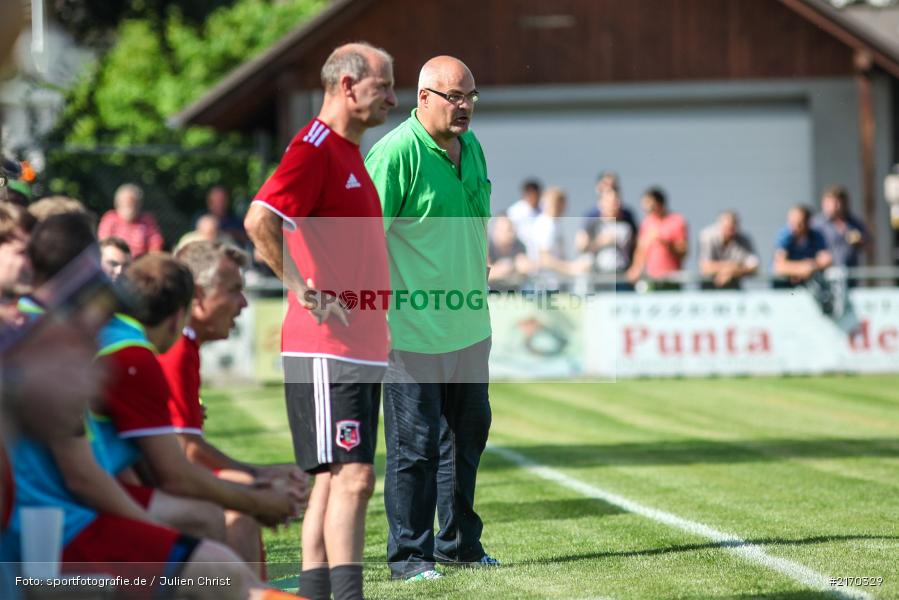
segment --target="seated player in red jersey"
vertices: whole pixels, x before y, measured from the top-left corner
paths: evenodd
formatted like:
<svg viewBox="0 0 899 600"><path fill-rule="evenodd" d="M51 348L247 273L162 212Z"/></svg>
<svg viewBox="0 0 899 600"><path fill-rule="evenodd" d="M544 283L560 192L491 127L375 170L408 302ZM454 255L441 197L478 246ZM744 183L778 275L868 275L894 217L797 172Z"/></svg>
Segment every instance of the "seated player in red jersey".
<svg viewBox="0 0 899 600"><path fill-rule="evenodd" d="M200 398L200 346L205 343L227 338L234 326L235 320L247 303L243 293L244 284L241 268L248 266L247 254L235 247L215 242L198 241L187 244L176 253L176 258L189 268L194 278L194 296L187 325L181 336L169 350L158 357L167 378L170 390L169 411L189 460L212 470L220 477L235 482L265 486L290 487L304 499L307 495L307 475L294 464L259 465L243 462L226 455L203 437L204 414ZM254 518L241 512L229 510L225 513L228 544L251 564L264 563L259 527Z"/></svg>
<svg viewBox="0 0 899 600"><path fill-rule="evenodd" d="M103 361L110 373L102 398L95 407L95 413L109 421L101 423L100 432L105 437L111 460L137 452L141 458L142 483L158 487L174 495L208 500L222 507L252 515L265 525L274 526L297 514L302 498L289 489L259 488L221 480L208 470L188 461L182 448L168 408L169 388L155 352L165 352L180 338L193 293L193 281L189 269L168 255L151 254L134 261L118 280L131 296L136 306L131 319L120 317L101 337Z"/></svg>

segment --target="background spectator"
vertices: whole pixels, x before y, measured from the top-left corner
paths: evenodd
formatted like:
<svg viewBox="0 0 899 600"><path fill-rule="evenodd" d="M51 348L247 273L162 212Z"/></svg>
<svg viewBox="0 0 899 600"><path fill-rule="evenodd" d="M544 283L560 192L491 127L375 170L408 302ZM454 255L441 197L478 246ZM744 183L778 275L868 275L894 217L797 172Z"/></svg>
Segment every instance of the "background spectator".
<svg viewBox="0 0 899 600"><path fill-rule="evenodd" d="M197 221L195 230L188 232L181 237L176 245L175 252L192 242L201 241L226 243L224 244L235 245L236 241L229 235L224 233L221 229L221 223L218 217L212 214L207 213L199 217Z"/></svg>
<svg viewBox="0 0 899 600"><path fill-rule="evenodd" d="M101 266L103 270L110 279L115 281L128 266L131 262L132 258L129 247L122 238L111 237L100 240L99 245L101 252Z"/></svg>
<svg viewBox="0 0 899 600"><path fill-rule="evenodd" d="M519 289L524 280L532 273L533 266L527 255L527 248L517 236L515 228L510 218L506 216L499 216L494 221L488 246L488 253L490 268L488 280L492 289L502 291L506 291Z"/></svg>
<svg viewBox="0 0 899 600"><path fill-rule="evenodd" d="M703 276L713 278L712 284L715 288L728 289L739 289L743 277L754 273L758 270L759 259L754 250L751 240L739 230L739 220L735 211L724 211L719 217L716 223L704 229L700 235L700 271Z"/></svg>
<svg viewBox="0 0 899 600"><path fill-rule="evenodd" d="M596 217L586 217L576 237L576 246L579 251L595 257L596 269L601 273L625 273L631 263L636 230L631 222L625 219L618 191L615 187L606 187L601 193Z"/></svg>
<svg viewBox="0 0 899 600"><path fill-rule="evenodd" d="M518 237L525 245L529 244L532 229L534 222L540 213L540 199L542 187L539 181L535 179L528 179L522 185L522 198L509 207L506 213Z"/></svg>
<svg viewBox="0 0 899 600"><path fill-rule="evenodd" d="M774 259L774 273L785 278L790 286L802 284L812 278L816 273L825 269L832 264L832 256L828 249L824 237L817 231L810 228L811 209L803 205L796 205L788 213L788 223L779 233Z"/></svg>
<svg viewBox="0 0 899 600"><path fill-rule="evenodd" d="M248 239L243 224L243 219L236 215L231 205L230 193L226 187L217 184L209 190L206 200L206 212L195 215L194 224L196 230L200 230L200 220L205 215L212 215L217 217L219 230L230 238L233 242L242 246L247 245Z"/></svg>
<svg viewBox="0 0 899 600"><path fill-rule="evenodd" d="M616 192L620 200L621 194L620 180L618 174L613 171L608 170L601 172L597 178L595 188L596 205L584 214L584 223L583 228L587 228L591 222L607 216L602 211L602 198L605 193L612 191ZM622 203L620 207L620 216L615 218L628 222L632 227L634 231L637 231L637 223L632 211Z"/></svg>
<svg viewBox="0 0 899 600"><path fill-rule="evenodd" d="M528 256L538 267L538 274L543 287L553 289L561 287L557 274L570 277L588 272L591 260L584 256L584 260L572 261L567 260L566 241L562 225L562 218L566 210L567 198L564 190L558 187L550 187L543 193L542 200L543 211L536 219L533 226L532 245L528 247Z"/></svg>
<svg viewBox="0 0 899 600"><path fill-rule="evenodd" d="M115 194L115 208L106 212L101 219L98 229L98 238L103 239L109 237L118 237L126 241L133 257L137 258L151 251L161 251L164 246L164 240L155 219L151 214L142 212L143 191L139 187L133 184L124 184L118 188Z"/></svg>
<svg viewBox="0 0 899 600"><path fill-rule="evenodd" d="M679 271L687 252L687 242L688 236L687 225L682 215L668 211L665 193L660 188L654 187L645 192L641 202L646 215L640 228L633 262L627 273L630 282L636 282L645 271L646 276L653 280L663 279ZM656 282L653 289L679 289L679 284L669 282Z"/></svg>
<svg viewBox="0 0 899 600"><path fill-rule="evenodd" d="M821 201L821 213L815 216L811 222L811 227L822 235L831 254L833 264L837 266L850 267L855 267L859 265L861 251L868 242L868 237L866 229L863 223L849 213L849 197L848 192L843 186L830 186L824 191Z"/></svg>

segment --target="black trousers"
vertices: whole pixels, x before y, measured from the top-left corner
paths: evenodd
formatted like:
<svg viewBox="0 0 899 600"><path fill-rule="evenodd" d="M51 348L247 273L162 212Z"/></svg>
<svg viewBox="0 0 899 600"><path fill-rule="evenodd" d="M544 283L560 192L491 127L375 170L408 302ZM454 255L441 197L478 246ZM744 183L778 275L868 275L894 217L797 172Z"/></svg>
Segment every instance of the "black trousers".
<svg viewBox="0 0 899 600"><path fill-rule="evenodd" d="M385 480L385 505L389 526L387 557L393 578L405 578L433 568L436 562L474 562L486 554L480 542L483 525L474 508L476 479L480 458L486 445L491 419L488 391L488 360L491 342L489 337L483 341L455 352L440 354L424 354L392 350L384 384L384 410L387 456ZM440 528L436 536L432 530L436 511Z"/></svg>

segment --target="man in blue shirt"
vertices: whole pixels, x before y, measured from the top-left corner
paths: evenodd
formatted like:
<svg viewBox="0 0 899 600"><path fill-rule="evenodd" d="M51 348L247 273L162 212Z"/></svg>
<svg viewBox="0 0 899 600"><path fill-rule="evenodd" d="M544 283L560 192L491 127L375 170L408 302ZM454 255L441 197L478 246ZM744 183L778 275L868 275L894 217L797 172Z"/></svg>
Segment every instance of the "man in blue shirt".
<svg viewBox="0 0 899 600"><path fill-rule="evenodd" d="M849 212L849 198L847 190L841 186L830 186L823 192L821 203L821 213L812 218L812 227L823 236L832 255L834 266L855 267L859 265L861 252L867 243L868 237L864 224Z"/></svg>
<svg viewBox="0 0 899 600"><path fill-rule="evenodd" d="M811 211L807 206L797 205L790 209L787 224L778 235L774 261L774 273L779 276L785 278L790 286L802 285L817 273L831 266L833 260L824 238L818 231L810 228Z"/></svg>

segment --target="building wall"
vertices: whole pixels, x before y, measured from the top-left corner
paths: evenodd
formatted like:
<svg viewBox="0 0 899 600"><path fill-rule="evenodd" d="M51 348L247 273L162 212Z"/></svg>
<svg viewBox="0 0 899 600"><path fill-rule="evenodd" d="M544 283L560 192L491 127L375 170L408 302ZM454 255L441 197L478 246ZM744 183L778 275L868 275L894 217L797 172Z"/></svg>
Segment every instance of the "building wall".
<svg viewBox="0 0 899 600"><path fill-rule="evenodd" d="M524 177L537 176L548 184L563 185L569 192L569 216L578 217L593 204L593 184L599 169L622 170L625 202L638 210L639 193L649 185L660 184L670 192L673 209L685 211L691 222L691 266L695 266L697 236L701 227L711 222L721 209L736 208L755 237L766 266L772 254L772 243L790 205L801 202L817 205L821 189L835 182L849 187L854 212L862 215L860 152L856 83L852 77L785 81L719 82L593 86L485 87L472 127L477 134L480 123L492 173L494 212L499 213L518 197L518 187ZM891 239L881 182L893 163L890 79L882 77L875 80L877 132L877 263L888 263ZM363 142L363 151L408 115L416 98L411 89L399 92L400 104L388 124L369 132ZM317 106L309 101L295 103L307 109L291 116L297 127L311 118ZM615 140L621 146L610 152L600 140L625 125L627 130ZM688 160L678 152L677 140L670 136L682 136L696 159ZM734 144L729 144L727 127L733 128Z"/></svg>
<svg viewBox="0 0 899 600"><path fill-rule="evenodd" d="M322 39L310 50L305 50L295 58L303 88L317 86L317 68L335 45L360 38L385 48L396 57L396 76L399 87L414 86L421 63L437 54L451 54L464 60L484 83L492 86L653 81L811 77L846 75L852 73L852 55L847 47L776 0L469 0L461 2L423 2L415 0L382 0L372 3L353 20Z"/></svg>

